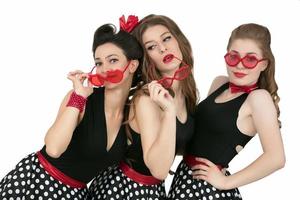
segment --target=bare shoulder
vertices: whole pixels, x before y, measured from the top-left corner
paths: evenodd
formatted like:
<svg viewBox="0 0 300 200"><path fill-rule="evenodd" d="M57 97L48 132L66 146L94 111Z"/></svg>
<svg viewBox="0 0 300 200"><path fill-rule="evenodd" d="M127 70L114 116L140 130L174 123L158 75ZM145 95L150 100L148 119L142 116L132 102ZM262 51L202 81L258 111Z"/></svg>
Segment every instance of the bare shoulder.
<svg viewBox="0 0 300 200"><path fill-rule="evenodd" d="M159 129L160 125L160 121L161 111L157 104L147 95L143 95L139 96L134 100L135 108L135 118L137 125L139 132L142 136L149 135L147 136L151 135Z"/></svg>
<svg viewBox="0 0 300 200"><path fill-rule="evenodd" d="M150 96L143 94L144 95L139 95L136 99L135 97L134 104L136 105L136 109L144 112L152 112L156 110L159 111L159 107L157 105L150 97Z"/></svg>
<svg viewBox="0 0 300 200"><path fill-rule="evenodd" d="M276 112L276 109L274 103L270 94L267 90L263 89L259 89L252 91L248 96L247 101L250 106L252 111L255 111L260 113L263 112Z"/></svg>
<svg viewBox="0 0 300 200"><path fill-rule="evenodd" d="M249 103L253 104L254 105L265 105L267 103L273 103L273 102L272 98L270 94L267 90L263 89L258 89L253 91L248 95L248 99Z"/></svg>
<svg viewBox="0 0 300 200"><path fill-rule="evenodd" d="M215 91L221 86L229 81L228 77L226 76L217 76L213 81L209 90L208 95L209 95Z"/></svg>

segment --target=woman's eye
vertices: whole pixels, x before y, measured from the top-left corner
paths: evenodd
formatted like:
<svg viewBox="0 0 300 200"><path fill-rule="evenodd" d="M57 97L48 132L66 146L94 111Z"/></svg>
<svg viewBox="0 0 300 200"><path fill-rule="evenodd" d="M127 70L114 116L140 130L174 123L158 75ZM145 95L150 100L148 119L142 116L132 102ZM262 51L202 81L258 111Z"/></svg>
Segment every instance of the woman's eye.
<svg viewBox="0 0 300 200"><path fill-rule="evenodd" d="M171 38L171 36L168 36L164 38L163 41L165 42L170 40Z"/></svg>
<svg viewBox="0 0 300 200"><path fill-rule="evenodd" d="M148 50L153 50L154 49L156 45L150 45L152 46L148 46L147 49Z"/></svg>
<svg viewBox="0 0 300 200"><path fill-rule="evenodd" d="M238 55L230 55L230 59L232 60L236 60L240 58L239 57Z"/></svg>
<svg viewBox="0 0 300 200"><path fill-rule="evenodd" d="M247 61L252 62L254 62L258 60L256 57L252 56L248 56L246 57Z"/></svg>
<svg viewBox="0 0 300 200"><path fill-rule="evenodd" d="M94 64L96 65L95 66L99 67L103 64L99 62Z"/></svg>
<svg viewBox="0 0 300 200"><path fill-rule="evenodd" d="M111 58L110 63L114 63L118 61L118 59L112 59Z"/></svg>

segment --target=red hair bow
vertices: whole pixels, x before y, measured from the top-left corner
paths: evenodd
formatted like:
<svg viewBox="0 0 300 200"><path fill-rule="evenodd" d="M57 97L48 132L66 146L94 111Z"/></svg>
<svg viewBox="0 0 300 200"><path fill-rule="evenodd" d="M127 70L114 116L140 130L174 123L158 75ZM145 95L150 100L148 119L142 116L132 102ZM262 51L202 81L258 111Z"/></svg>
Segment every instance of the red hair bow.
<svg viewBox="0 0 300 200"><path fill-rule="evenodd" d="M125 16L123 14L119 19L120 25L120 29L129 33L130 33L139 22L138 21L138 17L133 15L129 15L127 19L127 23L125 20Z"/></svg>

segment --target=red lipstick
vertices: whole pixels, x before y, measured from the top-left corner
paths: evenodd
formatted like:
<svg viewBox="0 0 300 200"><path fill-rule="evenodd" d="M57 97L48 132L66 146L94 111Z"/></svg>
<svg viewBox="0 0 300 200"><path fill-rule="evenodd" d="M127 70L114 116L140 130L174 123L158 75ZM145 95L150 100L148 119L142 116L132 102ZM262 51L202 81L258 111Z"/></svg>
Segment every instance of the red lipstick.
<svg viewBox="0 0 300 200"><path fill-rule="evenodd" d="M234 77L241 78L242 78L246 76L247 74L242 73L238 72L234 72L232 73L236 76Z"/></svg>
<svg viewBox="0 0 300 200"><path fill-rule="evenodd" d="M166 64L172 61L174 57L174 55L173 54L169 54L165 56L164 55L163 62Z"/></svg>

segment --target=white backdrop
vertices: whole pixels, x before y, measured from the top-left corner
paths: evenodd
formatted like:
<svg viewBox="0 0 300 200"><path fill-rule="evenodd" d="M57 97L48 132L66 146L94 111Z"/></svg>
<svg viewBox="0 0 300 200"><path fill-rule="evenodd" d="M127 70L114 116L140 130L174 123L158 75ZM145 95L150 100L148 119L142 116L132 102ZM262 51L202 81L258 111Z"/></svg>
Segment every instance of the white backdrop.
<svg viewBox="0 0 300 200"><path fill-rule="evenodd" d="M91 48L93 34L96 28L105 23L109 22L118 25L118 16L133 14L137 15L141 18L151 13L169 16L177 22L192 44L195 61L195 76L202 100L205 97L211 82L215 76L226 73L223 58L230 33L235 27L243 23L253 22L262 24L268 27L272 34L272 47L276 60L276 76L279 87L281 118L283 125L282 131L284 140L287 160L285 168L264 179L240 188L244 200L261 199L295 199L298 193L295 185L291 183L291 178L295 181L300 178L297 169L297 150L299 138L296 122L297 115L300 111L294 92L299 84L299 52L300 41L299 36L300 0L273 1L269 0L253 0L249 1L235 0L183 1L167 0L161 1L157 0L145 1L138 0L108 1L57 1L11 0L0 2L0 68L1 72L0 85L0 180L4 177L23 157L32 152L39 150L43 145L44 135L54 120L61 101L65 94L72 86L66 75L70 70L77 69L88 71L93 63ZM230 166L232 173L244 167L254 160L262 151L257 136L246 147L232 162ZM167 184L168 189L172 177L168 177ZM178 158L173 167L177 168Z"/></svg>

